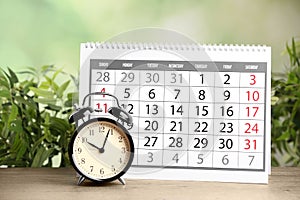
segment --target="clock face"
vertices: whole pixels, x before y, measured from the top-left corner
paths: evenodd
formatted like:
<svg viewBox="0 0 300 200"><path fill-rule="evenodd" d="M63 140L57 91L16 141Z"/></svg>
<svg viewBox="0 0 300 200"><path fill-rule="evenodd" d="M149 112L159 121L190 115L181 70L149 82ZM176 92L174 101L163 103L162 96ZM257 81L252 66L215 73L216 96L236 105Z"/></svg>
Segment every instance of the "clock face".
<svg viewBox="0 0 300 200"><path fill-rule="evenodd" d="M96 119L92 119L81 125L75 133L72 139L71 138L69 153L72 164L77 171L82 175L94 181L110 181L118 178L124 174L127 171L131 164L133 159L134 149L132 139L127 130L116 121L106 118L98 118Z"/></svg>

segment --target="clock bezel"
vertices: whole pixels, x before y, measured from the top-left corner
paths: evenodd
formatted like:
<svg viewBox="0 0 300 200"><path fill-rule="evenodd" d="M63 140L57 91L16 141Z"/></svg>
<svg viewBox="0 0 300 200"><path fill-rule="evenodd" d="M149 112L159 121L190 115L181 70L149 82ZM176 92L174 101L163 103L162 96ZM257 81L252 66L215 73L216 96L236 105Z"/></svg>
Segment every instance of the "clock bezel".
<svg viewBox="0 0 300 200"><path fill-rule="evenodd" d="M103 117L97 117L99 118L94 118L87 121L82 124L77 128L75 130L73 134L69 143L68 151L69 157L71 164L76 171L78 173L85 178L95 182L110 182L120 178L122 176L127 172L129 168L132 164L134 156L134 144L131 136L127 129L121 124L118 122L112 119ZM126 166L121 172L110 178L106 179L94 179L84 174L75 164L73 158L73 152L74 142L77 136L84 127L92 123L97 122L109 122L119 127L125 134L129 142L130 146L130 157Z"/></svg>

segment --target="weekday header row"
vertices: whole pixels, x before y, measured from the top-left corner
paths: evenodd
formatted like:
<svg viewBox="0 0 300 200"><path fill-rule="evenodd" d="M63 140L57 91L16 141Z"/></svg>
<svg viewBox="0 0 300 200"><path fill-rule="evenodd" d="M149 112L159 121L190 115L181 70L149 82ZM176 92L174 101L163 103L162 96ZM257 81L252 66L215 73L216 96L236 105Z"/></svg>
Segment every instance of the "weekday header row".
<svg viewBox="0 0 300 200"><path fill-rule="evenodd" d="M215 72L263 72L267 72L267 63L261 62L216 62L194 61L166 61L132 60L114 60L94 59L90 59L90 69L98 69L121 70L143 70L166 71L192 71Z"/></svg>

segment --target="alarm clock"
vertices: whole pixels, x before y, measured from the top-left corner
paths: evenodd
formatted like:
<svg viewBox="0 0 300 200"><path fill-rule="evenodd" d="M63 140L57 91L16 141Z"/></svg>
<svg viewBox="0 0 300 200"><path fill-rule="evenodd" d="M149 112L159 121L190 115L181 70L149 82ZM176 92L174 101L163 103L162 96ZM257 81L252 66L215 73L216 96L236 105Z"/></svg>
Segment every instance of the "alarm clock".
<svg viewBox="0 0 300 200"><path fill-rule="evenodd" d="M79 176L77 183L79 186L86 178L94 182L106 182L113 181L118 179L125 186L125 182L122 177L132 164L134 153L134 146L132 138L126 128L122 124L117 121L121 120L123 124L126 123L130 126L132 123L132 117L124 110L120 107L118 99L112 94L101 92L94 92L96 93L91 93L85 96L81 108L75 107L76 111L69 117L69 122L78 124L80 119L83 122L77 127L69 143L69 151L68 151L71 164L77 172ZM99 95L104 96L106 95L114 98L117 103L117 107L110 107L107 112L117 119L116 120L103 117L93 118L86 121L84 119L94 112L102 112L103 110L94 109L90 106L84 107L86 99L92 95Z"/></svg>

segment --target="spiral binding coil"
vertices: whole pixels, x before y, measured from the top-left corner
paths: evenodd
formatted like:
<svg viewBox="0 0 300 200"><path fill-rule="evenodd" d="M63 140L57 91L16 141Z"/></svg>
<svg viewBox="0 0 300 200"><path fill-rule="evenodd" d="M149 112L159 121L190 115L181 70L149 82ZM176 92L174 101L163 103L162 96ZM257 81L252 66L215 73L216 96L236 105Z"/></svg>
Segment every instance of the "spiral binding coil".
<svg viewBox="0 0 300 200"><path fill-rule="evenodd" d="M128 43L122 42L88 42L84 44L86 49L87 48L94 49L125 50L159 50L182 51L222 51L251 52L265 52L266 50L266 46L264 45L242 45L244 44L239 45L217 44L199 44L193 43L189 44L161 43L144 43L126 42Z"/></svg>

